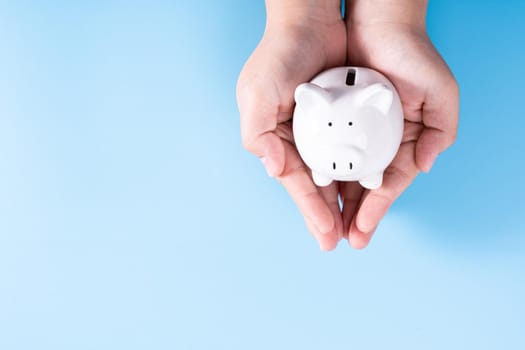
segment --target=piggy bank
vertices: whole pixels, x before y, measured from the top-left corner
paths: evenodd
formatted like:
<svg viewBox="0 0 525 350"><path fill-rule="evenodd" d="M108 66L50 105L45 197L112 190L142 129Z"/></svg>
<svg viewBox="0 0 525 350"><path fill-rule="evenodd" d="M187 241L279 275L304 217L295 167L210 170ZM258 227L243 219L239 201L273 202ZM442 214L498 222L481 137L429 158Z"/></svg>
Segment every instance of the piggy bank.
<svg viewBox="0 0 525 350"><path fill-rule="evenodd" d="M296 146L305 164L311 169L314 182L319 186L327 186L334 181L357 181L366 189L375 189L381 187L384 171L396 155L402 139L404 118L399 96L393 85L385 76L374 70L358 67L341 67L327 70L315 77L311 82L299 85L295 91L296 106L293 117L293 132Z"/></svg>

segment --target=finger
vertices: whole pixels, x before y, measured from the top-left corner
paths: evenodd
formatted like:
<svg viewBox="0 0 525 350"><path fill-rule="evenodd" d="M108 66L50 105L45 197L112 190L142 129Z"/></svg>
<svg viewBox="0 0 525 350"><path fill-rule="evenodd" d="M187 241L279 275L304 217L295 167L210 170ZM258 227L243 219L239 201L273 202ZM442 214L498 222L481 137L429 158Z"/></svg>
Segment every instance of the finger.
<svg viewBox="0 0 525 350"><path fill-rule="evenodd" d="M283 171L285 159L283 141L274 132L280 122L290 118L290 112L287 110L279 110L279 96L273 94L271 89L262 89L253 84L249 84L243 83L241 79L237 87L237 97L241 120L241 132L243 145L249 151L261 159L269 175L273 177L277 176Z"/></svg>
<svg viewBox="0 0 525 350"><path fill-rule="evenodd" d="M322 251L330 251L336 248L339 241L334 230L334 234L322 234L313 223L309 219L305 218L305 222L308 229L317 241L318 241L319 247Z"/></svg>
<svg viewBox="0 0 525 350"><path fill-rule="evenodd" d="M404 143L413 141L417 141L420 137L424 129L424 125L420 122L412 122L405 120L404 124L402 140L401 143Z"/></svg>
<svg viewBox="0 0 525 350"><path fill-rule="evenodd" d="M422 133L416 145L416 163L420 171L429 172L438 155L455 142L457 132L459 115L459 90L457 84L453 78L449 78L437 89L439 93L429 96L423 107L423 122L426 128Z"/></svg>
<svg viewBox="0 0 525 350"><path fill-rule="evenodd" d="M258 157L265 168L269 176L276 177L283 172L285 160L283 141L278 136L271 132L268 132L257 137L245 144L245 148Z"/></svg>
<svg viewBox="0 0 525 350"><path fill-rule="evenodd" d="M326 203L331 211L335 222L335 233L337 237L337 241L341 240L343 236L343 223L341 215L341 209L339 203L339 190L337 182L334 182L328 186L324 187L318 187L319 192L324 199Z"/></svg>
<svg viewBox="0 0 525 350"><path fill-rule="evenodd" d="M350 225L348 237L348 241L351 247L355 249L363 249L367 247L374 233L375 233L375 229L370 232L366 233L361 232L357 227L355 218L351 221ZM364 195L366 197L366 191Z"/></svg>
<svg viewBox="0 0 525 350"><path fill-rule="evenodd" d="M335 221L335 225L332 231L326 234L322 234L313 223L309 219L305 217L305 221L308 228L311 233L318 242L321 250L328 251L335 249L342 236L342 223L341 214L338 201L338 186L335 182L330 185L325 187L318 187L319 192L325 201L331 211Z"/></svg>
<svg viewBox="0 0 525 350"><path fill-rule="evenodd" d="M441 130L429 128L425 128L421 134L416 146L416 163L419 169L424 172L429 172L431 169L438 155L451 145L454 141L455 137L455 132L452 134Z"/></svg>
<svg viewBox="0 0 525 350"><path fill-rule="evenodd" d="M402 144L396 157L391 164L385 171L382 186L378 189L365 192L356 215L350 226L349 237L349 241L352 246L356 248L362 248L367 245L380 221L384 216L392 204L405 190L412 182L418 174L418 169L414 161L415 142L409 142Z"/></svg>
<svg viewBox="0 0 525 350"><path fill-rule="evenodd" d="M350 227L350 224L352 221L356 212L364 191L363 187L360 186L358 182L346 182L340 184L340 191L342 199L343 205L342 214L343 226L344 238L348 239L348 235Z"/></svg>
<svg viewBox="0 0 525 350"><path fill-rule="evenodd" d="M331 234L335 229L335 221L332 213L325 200L314 184L307 168L299 156L296 149L290 143L284 142L286 158L286 164L284 172L277 178L286 189L298 207L303 216L307 219L318 229L321 234Z"/></svg>

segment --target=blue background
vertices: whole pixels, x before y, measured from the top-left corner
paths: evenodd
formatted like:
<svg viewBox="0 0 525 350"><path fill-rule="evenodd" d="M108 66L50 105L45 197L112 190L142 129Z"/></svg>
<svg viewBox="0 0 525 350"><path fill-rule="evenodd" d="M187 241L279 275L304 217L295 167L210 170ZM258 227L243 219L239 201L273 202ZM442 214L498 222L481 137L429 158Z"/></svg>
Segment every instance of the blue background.
<svg viewBox="0 0 525 350"><path fill-rule="evenodd" d="M431 174L421 176L392 208L367 251L353 251L343 242L333 253L322 253L307 232L294 204L277 182L267 177L259 162L241 148L234 91L238 72L263 33L265 16L263 1L110 1L0 1L0 349L497 349L525 349L524 131L525 31L523 2L434 1L429 5L428 32L456 75L461 87L461 123L457 143L439 159Z"/></svg>

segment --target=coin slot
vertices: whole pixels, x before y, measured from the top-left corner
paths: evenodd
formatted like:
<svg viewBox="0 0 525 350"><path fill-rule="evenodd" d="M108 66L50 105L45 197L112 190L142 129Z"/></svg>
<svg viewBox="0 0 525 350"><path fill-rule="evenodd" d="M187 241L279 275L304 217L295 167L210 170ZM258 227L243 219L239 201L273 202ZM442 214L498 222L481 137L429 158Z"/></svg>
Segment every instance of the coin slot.
<svg viewBox="0 0 525 350"><path fill-rule="evenodd" d="M347 71L346 80L346 85L351 86L355 85L356 75L356 70L354 69L350 69Z"/></svg>

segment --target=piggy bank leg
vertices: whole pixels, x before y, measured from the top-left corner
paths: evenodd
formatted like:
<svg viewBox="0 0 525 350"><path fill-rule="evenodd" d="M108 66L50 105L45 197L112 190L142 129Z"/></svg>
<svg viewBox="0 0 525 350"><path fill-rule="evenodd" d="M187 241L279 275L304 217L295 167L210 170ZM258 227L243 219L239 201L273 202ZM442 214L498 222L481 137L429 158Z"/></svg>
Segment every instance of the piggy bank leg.
<svg viewBox="0 0 525 350"><path fill-rule="evenodd" d="M383 173L379 173L370 176L366 178L359 181L360 184L365 188L372 190L379 188L382 185Z"/></svg>
<svg viewBox="0 0 525 350"><path fill-rule="evenodd" d="M330 185L332 183L332 179L329 178L318 173L314 171L312 171L312 175L314 183L318 186L323 187Z"/></svg>

